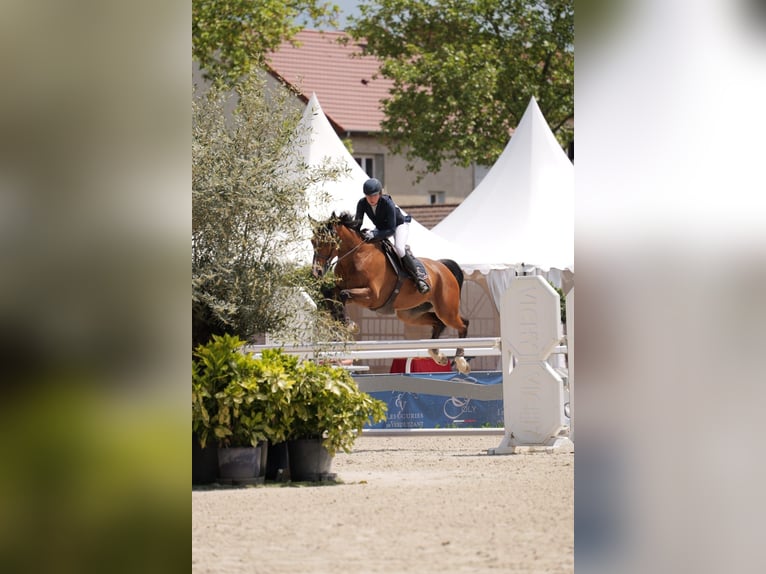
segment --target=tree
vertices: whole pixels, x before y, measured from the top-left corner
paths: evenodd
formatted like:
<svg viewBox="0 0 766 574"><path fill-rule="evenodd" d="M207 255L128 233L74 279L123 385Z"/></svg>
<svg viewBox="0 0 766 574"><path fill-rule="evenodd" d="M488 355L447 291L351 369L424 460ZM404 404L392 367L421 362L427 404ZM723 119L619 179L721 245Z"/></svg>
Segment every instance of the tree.
<svg viewBox="0 0 766 574"><path fill-rule="evenodd" d="M296 253L307 244L309 230L307 189L319 182L336 178L341 168L330 164L309 168L297 155L296 149L308 135L297 130L301 114L294 103L294 94L281 87L266 91L265 80L250 79L237 85L234 92L211 88L206 94L193 99L192 184L192 287L193 346L206 342L214 334L232 334L250 341L255 334L270 332L287 339L294 338L306 327L306 294L318 301L320 288L307 269L296 263ZM334 325L317 315L312 317L312 325L328 329L335 337Z"/></svg>
<svg viewBox="0 0 766 574"><path fill-rule="evenodd" d="M536 98L540 108L561 143L566 146L572 139L574 52L573 0L363 0L358 18L354 19L348 32L356 40L365 42L364 52L378 57L382 62L380 74L395 81L392 92L383 105L386 118L381 124L382 134L393 152L403 154L411 163L416 157L425 160L428 171L438 171L445 160L467 167L473 162L491 166L507 144L511 131L519 122L532 96Z"/></svg>
<svg viewBox="0 0 766 574"><path fill-rule="evenodd" d="M192 56L205 72L207 80L222 84L232 85L263 63L265 54L275 49L283 40L290 40L311 20L316 26L335 25L339 10L335 4L321 0L292 0L286 2L282 0L192 0Z"/></svg>

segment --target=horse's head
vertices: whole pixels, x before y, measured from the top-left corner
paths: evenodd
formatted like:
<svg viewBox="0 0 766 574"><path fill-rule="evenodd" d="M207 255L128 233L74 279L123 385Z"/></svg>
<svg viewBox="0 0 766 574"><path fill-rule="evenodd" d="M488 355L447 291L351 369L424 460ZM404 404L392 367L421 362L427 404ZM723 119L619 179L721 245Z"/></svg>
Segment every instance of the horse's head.
<svg viewBox="0 0 766 574"><path fill-rule="evenodd" d="M347 230L353 230L354 235L358 236L359 223L352 215L347 212L337 215L333 212L330 218L323 222L312 221L313 229L312 241L313 251L312 274L316 277L322 277L327 271L333 258L337 257L343 243Z"/></svg>
<svg viewBox="0 0 766 574"><path fill-rule="evenodd" d="M311 220L313 231L311 240L313 249L312 273L315 278L322 277L326 272L332 259L337 256L339 244L337 236L335 232L336 218L334 212L332 217L326 221L317 221Z"/></svg>

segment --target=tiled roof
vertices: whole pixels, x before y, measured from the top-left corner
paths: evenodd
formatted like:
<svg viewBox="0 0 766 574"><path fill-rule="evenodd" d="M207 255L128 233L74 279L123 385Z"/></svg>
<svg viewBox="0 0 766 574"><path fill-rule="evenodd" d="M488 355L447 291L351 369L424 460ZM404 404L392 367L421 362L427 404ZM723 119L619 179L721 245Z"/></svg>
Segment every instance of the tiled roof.
<svg viewBox="0 0 766 574"><path fill-rule="evenodd" d="M386 97L393 82L384 78L373 79L373 75L378 71L380 62L372 56L356 57L351 55L361 51L360 46L352 40L345 46L337 42L339 38L346 36L345 32L302 30L294 39L302 45L296 48L285 42L267 58L273 73L300 91L307 101L315 93L326 116L343 131L370 132L379 132L383 115L380 102Z"/></svg>
<svg viewBox="0 0 766 574"><path fill-rule="evenodd" d="M401 207L407 214L412 216L415 220L426 228L430 230L439 223L456 208L459 204L430 204L428 205L418 205L406 206L402 205Z"/></svg>

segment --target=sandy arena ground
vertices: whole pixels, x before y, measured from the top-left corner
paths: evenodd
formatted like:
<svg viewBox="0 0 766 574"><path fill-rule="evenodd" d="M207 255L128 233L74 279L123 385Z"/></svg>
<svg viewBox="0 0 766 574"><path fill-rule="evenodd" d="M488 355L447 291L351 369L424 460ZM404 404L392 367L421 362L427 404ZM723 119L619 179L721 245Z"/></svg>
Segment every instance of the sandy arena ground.
<svg viewBox="0 0 766 574"><path fill-rule="evenodd" d="M319 574L416 573L423 574L505 572L552 574L573 572L573 497L574 453L489 456L485 451L500 444L501 434L474 436L359 437L351 454L337 453L332 468L341 484L318 486L263 486L243 488L195 488L192 493L193 526L192 537L192 569L199 573L302 573Z"/></svg>

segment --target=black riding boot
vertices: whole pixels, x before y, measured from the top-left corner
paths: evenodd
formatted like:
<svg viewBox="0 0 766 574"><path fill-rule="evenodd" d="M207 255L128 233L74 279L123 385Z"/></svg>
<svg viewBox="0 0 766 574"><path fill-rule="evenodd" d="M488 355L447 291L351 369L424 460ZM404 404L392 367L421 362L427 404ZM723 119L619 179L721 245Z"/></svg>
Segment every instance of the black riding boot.
<svg viewBox="0 0 766 574"><path fill-rule="evenodd" d="M430 291L430 287L427 281L428 277L426 270L422 262L413 256L408 245L405 249L405 255L402 259L403 264L415 283L418 290L422 295Z"/></svg>

